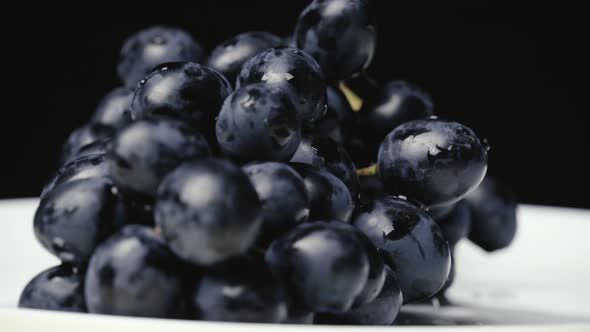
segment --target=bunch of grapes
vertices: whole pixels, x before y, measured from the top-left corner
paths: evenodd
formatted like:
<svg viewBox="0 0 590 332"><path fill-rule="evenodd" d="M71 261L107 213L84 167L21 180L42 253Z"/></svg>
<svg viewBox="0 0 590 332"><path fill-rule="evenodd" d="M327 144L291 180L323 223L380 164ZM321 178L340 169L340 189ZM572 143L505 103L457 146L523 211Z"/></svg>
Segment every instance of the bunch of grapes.
<svg viewBox="0 0 590 332"><path fill-rule="evenodd" d="M392 325L403 304L440 297L453 280L453 248L458 241L467 237L487 251L506 247L514 235L516 202L508 190L490 178L485 179L489 149L468 126L434 116L434 104L426 93L408 82L396 80L355 90L374 54L376 37L366 0L313 0L301 14L293 35L284 39L267 32L245 32L219 45L209 54L186 32L172 27L153 27L134 34L125 41L117 70L123 84L104 97L89 123L71 133L61 153L62 166L44 188L34 220L34 231L41 244L63 263L38 275L25 288L18 303L21 307L132 316L251 322Z"/></svg>

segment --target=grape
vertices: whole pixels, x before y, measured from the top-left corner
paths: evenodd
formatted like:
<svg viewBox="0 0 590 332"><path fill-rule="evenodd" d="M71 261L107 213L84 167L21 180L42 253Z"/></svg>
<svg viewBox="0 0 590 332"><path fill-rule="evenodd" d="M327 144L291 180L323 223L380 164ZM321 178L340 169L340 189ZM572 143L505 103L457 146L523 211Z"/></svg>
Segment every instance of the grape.
<svg viewBox="0 0 590 332"><path fill-rule="evenodd" d="M196 63L188 62L175 62L171 63L164 63L155 68L145 79L140 82L131 105L131 115L134 120L141 119L152 116L158 116L178 119L198 129L213 145L215 140L214 127L215 119L225 99L232 91L231 86L224 76L212 69Z"/></svg>
<svg viewBox="0 0 590 332"><path fill-rule="evenodd" d="M354 198L358 195L359 183L355 165L346 151L343 147L329 138L312 137L303 139L300 144L291 160L291 162L308 164L323 168L329 171L341 180L347 187Z"/></svg>
<svg viewBox="0 0 590 332"><path fill-rule="evenodd" d="M116 189L110 180L103 178L88 178L62 184L46 195L41 201L34 218L34 228L36 237L45 248L66 263L84 266L89 259L96 246L114 232L125 223L123 206Z"/></svg>
<svg viewBox="0 0 590 332"><path fill-rule="evenodd" d="M241 87L227 98L216 121L216 135L222 152L229 157L241 161L265 160L282 161L289 161L295 152L301 140L301 122L298 111L291 98L289 90L276 85L269 85L260 83Z"/></svg>
<svg viewBox="0 0 590 332"><path fill-rule="evenodd" d="M404 81L390 81L383 86L378 96L365 100L359 113L362 117L362 129L365 136L376 142L380 142L394 129L398 126L408 121L427 118L433 115L433 103L429 96L419 88L408 82Z"/></svg>
<svg viewBox="0 0 590 332"><path fill-rule="evenodd" d="M247 259L241 259L231 260L207 271L201 277L192 296L192 302L195 308L195 317L204 320L235 322L255 322L278 323L286 318L287 310L285 296L280 282L271 273L263 260Z"/></svg>
<svg viewBox="0 0 590 332"><path fill-rule="evenodd" d="M351 195L344 183L331 173L323 169L306 164L292 163L291 166L297 171L304 181L309 199L310 214L309 219L312 221L326 219L334 219L349 223L354 207L354 203Z"/></svg>
<svg viewBox="0 0 590 332"><path fill-rule="evenodd" d="M236 87L262 82L266 84L274 85L287 83L292 89L294 93L295 103L306 128L311 128L318 119L322 117L326 109L326 87L321 69L314 59L299 49L290 47L279 47L266 50L249 59L243 66L236 82Z"/></svg>
<svg viewBox="0 0 590 332"><path fill-rule="evenodd" d="M98 142L103 142L113 137L116 131L112 127L99 124L91 123L76 129L70 134L62 149L61 162L64 164L81 156L80 151L90 144L94 144Z"/></svg>
<svg viewBox="0 0 590 332"><path fill-rule="evenodd" d="M165 178L158 190L155 208L155 222L161 229L163 237L177 255L190 262L200 265L212 265L232 256L245 253L257 237L261 224L261 204L256 192L245 173L227 160L209 159L181 165Z"/></svg>
<svg viewBox="0 0 590 332"><path fill-rule="evenodd" d="M207 61L207 65L223 74L230 82L235 82L243 64L252 57L261 52L269 48L278 47L282 45L286 45L281 38L271 33L259 31L254 31L250 32L243 32L224 42L217 46L211 53Z"/></svg>
<svg viewBox="0 0 590 332"><path fill-rule="evenodd" d="M150 197L155 197L158 186L164 177L183 162L204 158L210 156L210 150L207 142L199 132L182 122L169 119L151 118L137 121L120 131L114 139L109 157L112 165L112 176L118 186L124 190L134 192Z"/></svg>
<svg viewBox="0 0 590 332"><path fill-rule="evenodd" d="M360 208L353 224L369 237L375 246L382 251L385 262L397 275L405 302L416 301L430 297L442 287L448 276L451 263L449 245L438 227L425 211L403 199L392 197L387 197L375 201Z"/></svg>
<svg viewBox="0 0 590 332"><path fill-rule="evenodd" d="M85 282L85 295L88 311L92 313L150 317L172 318L177 314L182 287L181 271L178 260L170 251L161 238L150 229L144 226L130 225L125 227L98 247L92 256L87 271Z"/></svg>
<svg viewBox="0 0 590 332"><path fill-rule="evenodd" d="M274 241L266 252L266 260L274 274L279 276L285 286L289 296L302 307L314 311L342 312L350 309L355 299L362 291L366 283L369 272L369 262L363 246L354 232L346 231L339 227L334 226L341 223L337 221L305 223L298 226L285 236Z"/></svg>
<svg viewBox="0 0 590 332"><path fill-rule="evenodd" d="M60 184L82 179L91 178L110 178L111 172L111 168L105 153L97 153L79 157L67 163L57 171L55 175L44 187L41 194L41 198L45 197L51 191Z"/></svg>
<svg viewBox="0 0 590 332"><path fill-rule="evenodd" d="M44 271L35 276L25 287L20 296L18 304L18 308L24 308L50 310L74 312L86 312L86 305L84 295L84 275L76 268L67 264L63 264Z"/></svg>
<svg viewBox="0 0 590 332"><path fill-rule="evenodd" d="M517 200L509 187L493 178L487 176L477 189L476 189L464 199L470 208L472 221L471 230L469 234L469 239L486 251L493 251L505 248L511 243L515 236L517 227Z"/></svg>
<svg viewBox="0 0 590 332"><path fill-rule="evenodd" d="M107 126L118 128L123 127L131 122L131 115L129 110L134 94L134 90L126 87L119 87L110 92L102 98L91 119L92 123L98 123Z"/></svg>
<svg viewBox="0 0 590 332"><path fill-rule="evenodd" d="M316 316L315 323L320 324L343 325L383 325L388 326L392 324L396 318L402 305L403 299L402 293L394 272L388 266L385 269L386 276L384 285L376 299L344 313L323 313Z"/></svg>
<svg viewBox="0 0 590 332"><path fill-rule="evenodd" d="M309 216L309 200L303 179L292 168L285 164L274 162L259 162L257 163L251 163L243 167L243 171L247 174L255 189L262 204L262 215L263 223L261 227L258 241L264 245L268 244L275 238L285 233L297 225L307 220Z"/></svg>
<svg viewBox="0 0 590 332"><path fill-rule="evenodd" d="M376 45L376 32L369 22L368 13L368 0L315 0L304 9L299 18L295 30L295 38L297 46L314 57L323 70L329 83L348 78L368 67L372 59Z"/></svg>
<svg viewBox="0 0 590 332"><path fill-rule="evenodd" d="M329 86L326 91L326 112L316 123L312 132L312 135L318 137L329 137L338 143L343 144L349 140L354 123L354 114L347 99L339 89L335 87Z"/></svg>
<svg viewBox="0 0 590 332"><path fill-rule="evenodd" d="M204 54L201 46L186 32L178 28L159 26L154 26L138 32L128 37L125 41L120 52L119 63L117 69L119 76L126 86L133 88L152 71L153 68L163 63L182 61L190 61L199 62L202 58Z"/></svg>
<svg viewBox="0 0 590 332"><path fill-rule="evenodd" d="M431 207L446 205L454 203L460 200L477 187L485 175L487 168L487 150L472 130L458 123L435 118L416 120L405 123L393 130L385 139L380 147L378 157L378 171L389 193L404 195Z"/></svg>

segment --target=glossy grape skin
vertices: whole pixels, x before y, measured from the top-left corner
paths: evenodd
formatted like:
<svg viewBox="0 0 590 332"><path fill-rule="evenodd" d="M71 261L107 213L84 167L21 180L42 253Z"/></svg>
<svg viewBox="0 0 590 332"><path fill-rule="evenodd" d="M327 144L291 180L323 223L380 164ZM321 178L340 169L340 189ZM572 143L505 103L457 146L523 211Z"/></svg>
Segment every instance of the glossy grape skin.
<svg viewBox="0 0 590 332"><path fill-rule="evenodd" d="M486 177L479 186L470 194L464 199L470 208L472 221L471 229L469 235L469 239L474 243L483 249L489 252L505 248L510 245L515 236L517 228L517 200L514 194L508 186L491 177Z"/></svg>
<svg viewBox="0 0 590 332"><path fill-rule="evenodd" d="M262 208L256 192L247 175L238 167L227 161L219 159L210 159L189 163L185 163L168 175L159 188L155 208L155 223L161 228L162 234L173 251L180 257L190 262L200 265L211 265L233 256L245 253L257 237L262 222L261 213Z"/></svg>
<svg viewBox="0 0 590 332"><path fill-rule="evenodd" d="M24 308L74 312L86 312L86 305L84 295L84 275L71 265L65 264L50 268L40 273L30 280L21 293L18 303L18 308Z"/></svg>
<svg viewBox="0 0 590 332"><path fill-rule="evenodd" d="M257 242L263 245L268 245L272 240L285 233L299 224L307 220L309 216L309 200L304 182L297 172L285 164L274 162L258 162L247 164L242 168L252 183L257 193L262 205L262 224Z"/></svg>
<svg viewBox="0 0 590 332"><path fill-rule="evenodd" d="M326 92L326 112L316 123L312 131L312 135L318 137L328 137L340 144L344 143L349 140L354 122L354 115L349 103L343 93L336 87L328 86Z"/></svg>
<svg viewBox="0 0 590 332"><path fill-rule="evenodd" d="M304 10L298 19L295 31L296 46L313 56L320 65L329 82L334 82L348 78L368 67L375 51L376 43L376 33L373 27L369 25L368 0L314 0Z"/></svg>
<svg viewBox="0 0 590 332"><path fill-rule="evenodd" d="M239 161L267 160L272 161L289 161L295 152L301 140L301 121L296 107L290 95L289 88L276 85L270 85L259 83L241 87L229 96L224 103L216 121L216 137L223 154Z"/></svg>
<svg viewBox="0 0 590 332"><path fill-rule="evenodd" d="M195 309L195 318L209 321L279 323L287 317L286 297L280 281L271 273L263 258L239 258L230 260L208 270L200 277L191 298L192 305Z"/></svg>
<svg viewBox="0 0 590 332"><path fill-rule="evenodd" d="M345 222L349 222L354 208L354 202L350 193L344 183L328 171L311 165L298 163L289 164L296 170L303 179L305 184L309 201L310 214L309 220L313 221L327 219L333 219Z"/></svg>
<svg viewBox="0 0 590 332"><path fill-rule="evenodd" d="M399 283L396 278L395 274L388 266L385 269L386 276L384 286L376 299L359 307L344 313L324 313L316 315L315 324L344 325L378 325L389 326L394 322L401 308L403 302L403 298Z"/></svg>
<svg viewBox="0 0 590 332"><path fill-rule="evenodd" d="M209 139L212 145L214 141L214 128L215 118L220 110L224 100L232 91L231 86L225 77L211 68L192 62L173 62L159 65L151 74L141 81L136 91L131 107L131 116L135 120L151 116L162 116L181 120L197 128Z"/></svg>
<svg viewBox="0 0 590 332"><path fill-rule="evenodd" d="M303 223L282 237L274 241L266 252L266 260L273 273L281 279L286 288L288 296L302 308L306 308L311 312L319 311L326 312L342 312L350 309L355 299L364 288L369 272L369 262L363 247L355 233L333 226L340 221Z"/></svg>
<svg viewBox="0 0 590 332"><path fill-rule="evenodd" d="M125 86L132 88L136 87L138 82L143 79L157 66L163 63L182 61L189 61L198 62L203 58L204 53L199 43L192 38L190 34L178 28L159 26L155 26L137 32L128 37L125 41L121 49L117 71Z"/></svg>
<svg viewBox="0 0 590 332"><path fill-rule="evenodd" d="M487 168L487 149L480 141L472 130L458 123L435 118L407 122L399 126L388 135L380 146L378 157L378 172L389 193L403 195L420 202L429 207L441 206L451 204L460 200L477 187L485 175Z"/></svg>
<svg viewBox="0 0 590 332"><path fill-rule="evenodd" d="M121 130L114 139L109 157L112 165L112 176L115 182L122 190L134 192L150 197L155 197L158 186L164 177L183 162L204 158L210 155L209 145L203 136L193 128L177 120L156 118L151 118L137 121Z"/></svg>
<svg viewBox="0 0 590 332"><path fill-rule="evenodd" d="M280 47L269 49L258 54L245 62L236 81L236 88L254 83L279 84L283 85L287 83L294 93L294 101L298 108L305 127L311 127L326 112L326 87L321 69L314 59L299 49L290 47Z"/></svg>
<svg viewBox="0 0 590 332"><path fill-rule="evenodd" d="M378 96L372 99L366 100L359 114L362 116L364 133L373 139L380 142L394 129L398 126L408 121L427 118L433 115L433 103L429 96L419 88L408 82L404 81L390 81L383 86Z"/></svg>
<svg viewBox="0 0 590 332"><path fill-rule="evenodd" d="M67 163L58 170L56 174L44 187L40 196L43 198L56 187L61 184L77 180L91 178L110 178L111 168L106 154L102 154L98 153L80 157Z"/></svg>
<svg viewBox="0 0 590 332"><path fill-rule="evenodd" d="M111 173L112 171L111 163L103 151L109 149L110 145L110 141L106 142L96 142L86 146L81 149L78 154L81 156L65 164L45 186L40 196L42 198L44 197L56 187L62 184L77 180L92 178L99 178L112 179ZM153 198L149 197L133 192L121 190L118 194L122 200L125 207L127 223L132 224L154 225L153 216Z"/></svg>
<svg viewBox="0 0 590 332"><path fill-rule="evenodd" d="M78 157L78 154L81 149L90 144L112 138L115 134L114 128L100 124L90 123L74 130L67 139L62 149L61 160L62 164L66 163L68 160L72 160Z"/></svg>
<svg viewBox="0 0 590 332"><path fill-rule="evenodd" d="M382 288L383 288L386 276L385 265L379 251L377 249L367 236L355 227L350 224L344 223L333 224L333 226L341 229L346 232L354 233L362 245L363 249L367 256L369 263L369 273L364 288L355 299L352 308L356 308L372 301L380 294Z"/></svg>
<svg viewBox="0 0 590 332"><path fill-rule="evenodd" d="M464 201L459 201L454 207L451 213L442 218L433 218L439 227L444 236L452 247L462 239L465 238L469 235L471 226L471 212L468 204Z"/></svg>
<svg viewBox="0 0 590 332"><path fill-rule="evenodd" d="M261 52L269 48L278 47L284 44L281 38L271 33L259 31L253 31L249 32L243 32L220 44L211 53L207 61L207 65L221 73L231 82L235 82L243 64L252 57Z"/></svg>
<svg viewBox="0 0 590 332"><path fill-rule="evenodd" d="M107 153L110 149L112 141L112 138L107 138L102 140L96 141L83 146L73 155L66 159L64 159L62 165L66 165L75 160L80 159L84 157L93 156L103 155Z"/></svg>
<svg viewBox="0 0 590 332"><path fill-rule="evenodd" d="M176 313L182 287L181 271L178 260L171 252L161 238L148 227L136 225L129 225L111 237L97 248L90 261L85 281L85 294L88 311L92 313L164 318L173 317Z"/></svg>
<svg viewBox="0 0 590 332"><path fill-rule="evenodd" d="M442 287L448 276L451 263L449 245L436 224L422 209L400 198L388 197L375 201L360 208L353 223L358 228L370 238L375 246L381 250L386 264L396 273L401 287L405 302L412 302L432 296Z"/></svg>
<svg viewBox="0 0 590 332"><path fill-rule="evenodd" d="M359 185L359 180L356 172L357 170L353 162L344 147L329 138L311 137L303 139L292 158L290 162L309 164L320 168L324 168L340 179L347 187L354 198L358 195Z"/></svg>
<svg viewBox="0 0 590 332"><path fill-rule="evenodd" d="M89 178L65 183L57 187L42 199L34 217L34 229L37 239L46 249L66 263L70 263L79 266L84 266L89 259L96 246L124 224L125 211L116 189L110 180L103 178Z"/></svg>
<svg viewBox="0 0 590 332"><path fill-rule="evenodd" d="M123 87L119 87L114 89L102 98L97 107L91 119L92 123L98 123L107 126L118 128L123 127L131 122L131 115L129 110L134 94L134 89Z"/></svg>
<svg viewBox="0 0 590 332"><path fill-rule="evenodd" d="M432 300L436 300L441 305L446 305L450 304L448 299L446 297L446 293L448 289L452 286L455 280L456 274L456 269L455 248L453 244L451 247L451 266L450 270L449 275L443 286L430 300L432 304Z"/></svg>

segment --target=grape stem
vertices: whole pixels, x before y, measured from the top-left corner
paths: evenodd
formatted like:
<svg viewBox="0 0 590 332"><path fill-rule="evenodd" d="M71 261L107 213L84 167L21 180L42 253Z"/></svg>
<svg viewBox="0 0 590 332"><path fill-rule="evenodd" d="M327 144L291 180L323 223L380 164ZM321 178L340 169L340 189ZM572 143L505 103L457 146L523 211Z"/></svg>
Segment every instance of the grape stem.
<svg viewBox="0 0 590 332"><path fill-rule="evenodd" d="M353 112L357 112L361 109L363 104L363 100L342 81L339 84L339 88L342 92L346 98Z"/></svg>
<svg viewBox="0 0 590 332"><path fill-rule="evenodd" d="M360 176L374 176L378 174L378 168L376 163L374 163L369 166L364 168L358 169L357 170L357 175Z"/></svg>

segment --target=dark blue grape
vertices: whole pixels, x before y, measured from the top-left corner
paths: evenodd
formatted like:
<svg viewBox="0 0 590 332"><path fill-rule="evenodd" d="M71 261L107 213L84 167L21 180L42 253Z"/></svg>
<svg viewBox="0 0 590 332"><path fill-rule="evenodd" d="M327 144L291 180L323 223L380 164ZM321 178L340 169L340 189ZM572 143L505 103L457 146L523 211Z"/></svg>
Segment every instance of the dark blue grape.
<svg viewBox="0 0 590 332"><path fill-rule="evenodd" d="M344 312L350 309L355 299L362 291L366 283L369 272L369 262L363 246L354 232L344 230L340 227L335 227L340 221L318 222L301 224L281 238L274 241L266 252L266 260L274 274L280 277L291 299L301 308L307 308L309 312Z"/></svg>
<svg viewBox="0 0 590 332"><path fill-rule="evenodd" d="M334 219L349 223L354 207L354 202L348 189L344 183L331 173L326 170L311 165L298 163L292 163L291 165L300 175L303 179L305 184L309 200L310 214L309 218L311 221L327 219Z"/></svg>
<svg viewBox="0 0 590 332"><path fill-rule="evenodd" d="M92 123L79 128L75 129L69 136L62 149L61 160L62 164L75 159L79 157L79 151L88 145L98 142L104 141L112 138L115 134L114 128L100 124Z"/></svg>
<svg viewBox="0 0 590 332"><path fill-rule="evenodd" d="M301 121L296 107L293 102L288 88L277 85L253 84L239 88L227 98L216 121L216 137L222 152L226 155L238 161L270 160L277 161L289 161L299 145L301 138Z"/></svg>
<svg viewBox="0 0 590 332"><path fill-rule="evenodd" d="M322 137L328 137L332 139L336 142L342 144L348 141L351 134L354 123L354 115L349 103L341 91L336 87L328 86L326 92L326 104L327 106L325 114L318 120L313 129L312 134L313 136Z"/></svg>
<svg viewBox="0 0 590 332"><path fill-rule="evenodd" d="M76 312L86 312L86 305L84 295L84 274L80 273L78 269L70 265L64 264L46 270L40 273L31 280L24 288L19 298L18 307L23 308L61 311Z"/></svg>
<svg viewBox="0 0 590 332"><path fill-rule="evenodd" d="M433 103L429 96L419 88L406 81L390 81L384 85L380 93L376 98L365 100L362 108L360 112L363 122L363 133L368 137L377 142L381 142L385 137L389 133L398 126L408 121L427 118L433 114Z"/></svg>
<svg viewBox="0 0 590 332"><path fill-rule="evenodd" d="M102 140L96 141L83 146L73 155L63 161L63 165L66 165L75 160L80 159L84 157L93 156L104 155L110 150L112 142L112 138L107 138Z"/></svg>
<svg viewBox="0 0 590 332"><path fill-rule="evenodd" d="M34 230L37 238L45 248L66 263L71 263L83 267L89 259L95 247L124 224L125 211L116 189L110 180L103 178L89 178L61 184L45 196L41 201L34 218Z"/></svg>
<svg viewBox="0 0 590 332"><path fill-rule="evenodd" d="M191 298L195 311L195 318L211 321L279 323L285 319L287 314L286 298L280 281L273 276L263 259L234 259L205 271L204 275L200 277Z"/></svg>
<svg viewBox="0 0 590 332"><path fill-rule="evenodd" d="M380 293L385 281L386 275L384 262L378 250L367 236L355 227L350 224L345 223L333 224L334 227L340 228L344 231L354 233L363 246L364 251L367 255L369 263L369 272L366 284L363 289L355 299L353 304L353 308L361 306L374 300Z"/></svg>
<svg viewBox="0 0 590 332"><path fill-rule="evenodd" d="M67 163L57 171L56 175L46 184L41 193L41 198L51 191L57 186L61 184L77 180L89 178L110 178L111 168L105 153L99 153L97 154L91 154L86 156L82 156Z"/></svg>
<svg viewBox="0 0 590 332"><path fill-rule="evenodd" d="M299 109L301 118L306 126L311 128L315 122L325 113L326 87L321 69L314 59L299 49L290 47L280 47L266 50L251 58L243 66L236 82L236 88L254 83L279 84L283 85L287 83L294 93L295 103Z"/></svg>
<svg viewBox="0 0 590 332"><path fill-rule="evenodd" d="M441 230L441 231L451 246L453 246L458 243L461 239L465 238L469 235L471 226L471 212L468 204L464 201L460 201L453 208L452 212L442 218L433 218Z"/></svg>
<svg viewBox="0 0 590 332"><path fill-rule="evenodd" d="M344 313L324 313L316 315L315 324L344 325L383 325L388 326L392 324L398 315L402 305L403 298L399 283L396 278L395 274L388 266L385 269L386 276L384 285L376 299Z"/></svg>
<svg viewBox="0 0 590 332"><path fill-rule="evenodd" d="M451 246L451 266L450 270L449 275L442 288L434 295L429 299L424 301L431 304L435 304L437 301L439 305L446 305L451 304L446 296L447 290L452 286L455 280L456 274L456 267L455 250L454 246Z"/></svg>
<svg viewBox="0 0 590 332"><path fill-rule="evenodd" d="M119 87L110 92L102 98L93 115L91 121L95 123L99 123L103 125L118 128L123 127L131 122L131 115L129 110L134 94L134 90L126 87Z"/></svg>
<svg viewBox="0 0 590 332"><path fill-rule="evenodd" d="M451 263L449 245L436 224L422 209L402 199L392 197L388 197L375 201L360 208L353 224L369 237L375 246L381 250L386 264L392 268L399 280L405 302L417 301L432 296L442 287L448 276Z"/></svg>
<svg viewBox="0 0 590 332"><path fill-rule="evenodd" d="M220 44L212 51L207 61L207 65L223 74L230 82L235 82L243 64L252 57L266 49L280 46L284 44L281 38L271 33L258 31L243 32Z"/></svg>
<svg viewBox="0 0 590 332"><path fill-rule="evenodd" d="M399 126L388 135L381 145L378 156L378 170L388 192L406 196L430 207L446 205L451 204L460 200L477 187L485 175L487 168L487 150L472 130L465 126L455 122L433 118L407 122Z"/></svg>
<svg viewBox="0 0 590 332"><path fill-rule="evenodd" d="M120 79L124 82L125 86L134 88L140 80L144 79L152 70L155 67L163 63L179 61L188 61L199 62L203 57L204 53L199 43L192 38L188 33L178 28L158 26L154 26L137 32L127 38L124 43L120 52L119 63L117 69Z"/></svg>
<svg viewBox="0 0 590 332"><path fill-rule="evenodd" d="M320 65L329 82L334 82L348 78L368 67L372 59L376 45L376 32L369 22L368 0L315 0L304 9L299 18L295 30L296 45L300 48L314 57Z"/></svg>
<svg viewBox="0 0 590 332"><path fill-rule="evenodd" d="M327 137L313 137L309 138L304 138L301 142L297 150L293 156L290 162L309 164L320 168L324 168L340 179L347 187L353 197L357 197L359 188L359 181L356 168L351 158L348 154L344 147Z"/></svg>
<svg viewBox="0 0 590 332"><path fill-rule="evenodd" d="M149 317L174 317L177 313L182 287L181 271L178 260L171 252L161 238L148 227L136 225L129 225L111 237L97 248L90 261L87 272L85 283L85 294L88 311L93 313Z"/></svg>
<svg viewBox="0 0 590 332"><path fill-rule="evenodd" d="M109 157L112 165L112 176L118 186L124 190L138 193L150 197L155 197L158 186L163 178L183 162L207 157L211 154L207 141L196 130L182 122L170 119L152 118L134 122L120 131L114 139Z"/></svg>
<svg viewBox="0 0 590 332"><path fill-rule="evenodd" d="M227 161L214 159L182 164L163 181L158 191L155 209L156 224L161 228L162 234L174 252L183 259L201 265L208 265L216 263L233 256L245 253L257 237L261 222L261 205L256 192L249 179L241 169Z"/></svg>
<svg viewBox="0 0 590 332"><path fill-rule="evenodd" d="M472 222L469 238L472 242L489 252L505 248L510 245L515 236L517 228L517 200L510 187L490 177L486 177L476 190L466 197L465 202L470 206Z"/></svg>
<svg viewBox="0 0 590 332"><path fill-rule="evenodd" d="M307 220L309 216L309 201L304 181L292 168L285 164L274 162L261 162L249 164L243 167L243 171L247 174L255 189L262 204L262 216L263 222L260 231L258 242L265 246L277 237L285 233L297 225Z"/></svg>
<svg viewBox="0 0 590 332"><path fill-rule="evenodd" d="M146 79L141 81L136 91L131 107L131 114L133 119L140 119L150 116L162 116L181 120L197 128L209 139L212 145L215 141L214 128L215 118L220 110L224 100L232 91L230 84L220 73L208 67L193 62L175 62L171 63L165 63L157 67Z"/></svg>

